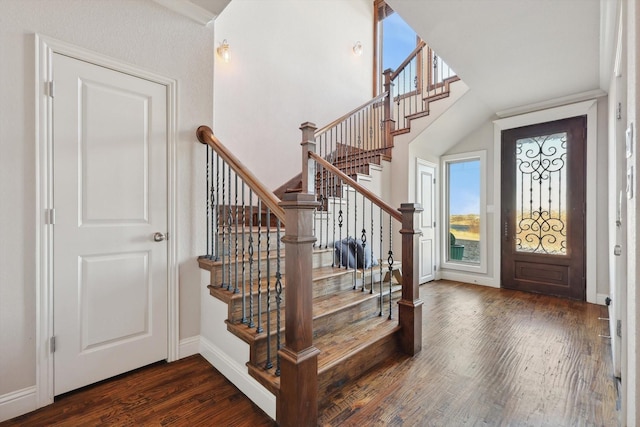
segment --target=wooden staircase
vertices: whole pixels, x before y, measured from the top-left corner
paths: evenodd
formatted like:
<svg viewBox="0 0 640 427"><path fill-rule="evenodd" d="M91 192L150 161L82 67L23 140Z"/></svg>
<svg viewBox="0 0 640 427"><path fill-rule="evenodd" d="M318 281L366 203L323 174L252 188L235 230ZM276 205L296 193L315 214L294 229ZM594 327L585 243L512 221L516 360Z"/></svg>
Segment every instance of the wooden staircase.
<svg viewBox="0 0 640 427"><path fill-rule="evenodd" d="M313 343L320 352L318 359L318 407L321 409L328 404L328 397L345 384L356 379L376 365L399 352L398 334L400 329L397 319L397 302L400 298L401 284L384 282L380 294L380 281L374 280L371 294L371 270L355 270L332 266L334 259L333 249L314 249L313 254ZM221 261L199 259L200 267L210 272L209 294L226 303L228 307L227 330L248 344L250 349L247 365L250 375L278 398L280 387L280 377L275 373L278 368L276 358L277 351L276 326L277 317L274 288L275 276L269 278L271 292L267 293L267 278L263 278L259 297L257 279L247 289L245 295L223 286ZM250 326L246 320L251 298L256 312L258 302L262 308L261 320ZM280 336L284 347L285 330L284 297L286 285L283 280ZM270 271L276 272L275 255L269 253ZM263 252L260 259L266 266L268 253ZM374 276L380 275L380 266L373 267ZM271 322L272 334L267 335L267 321ZM382 300L384 315L380 316ZM393 319L389 319L389 306L391 310ZM270 350L270 364L267 354ZM363 291L362 280L366 283ZM354 290L354 277L357 285ZM271 242L276 238L272 234Z"/></svg>

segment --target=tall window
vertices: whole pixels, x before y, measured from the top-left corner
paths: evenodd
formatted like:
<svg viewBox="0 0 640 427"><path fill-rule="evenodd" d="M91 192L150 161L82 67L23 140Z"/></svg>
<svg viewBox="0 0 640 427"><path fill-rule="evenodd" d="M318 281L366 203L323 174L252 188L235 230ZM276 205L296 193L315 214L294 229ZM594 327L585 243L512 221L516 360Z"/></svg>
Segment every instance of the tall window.
<svg viewBox="0 0 640 427"><path fill-rule="evenodd" d="M446 268L474 271L486 270L485 199L485 151L478 152L447 156L443 157L445 208L444 216L446 223L444 228L443 251L443 260Z"/></svg>
<svg viewBox="0 0 640 427"><path fill-rule="evenodd" d="M374 17L375 21L374 26L374 42L376 46L374 58L374 92L378 93L382 92L383 79L382 78L382 72L389 68L395 70L408 56L416 47L419 39L415 31L397 14L386 4L384 0L374 0Z"/></svg>

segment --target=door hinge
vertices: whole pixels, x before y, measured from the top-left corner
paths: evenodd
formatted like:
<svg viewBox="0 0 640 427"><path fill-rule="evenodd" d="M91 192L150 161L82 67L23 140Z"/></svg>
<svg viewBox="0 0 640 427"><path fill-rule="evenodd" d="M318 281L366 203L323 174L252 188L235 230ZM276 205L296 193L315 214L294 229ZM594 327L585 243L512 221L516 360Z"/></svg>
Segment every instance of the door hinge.
<svg viewBox="0 0 640 427"><path fill-rule="evenodd" d="M618 102L617 105L616 113L616 117L619 121L622 117L622 106L621 102Z"/></svg>
<svg viewBox="0 0 640 427"><path fill-rule="evenodd" d="M49 97L54 98L55 96L55 88L54 81L50 81L46 82L46 93Z"/></svg>
<svg viewBox="0 0 640 427"><path fill-rule="evenodd" d="M621 338L622 336L622 327L621 320L617 320L616 327L616 335Z"/></svg>
<svg viewBox="0 0 640 427"><path fill-rule="evenodd" d="M434 229L436 227L436 223L434 220L433 225Z"/></svg>
<svg viewBox="0 0 640 427"><path fill-rule="evenodd" d="M55 336L52 336L50 339L50 352L53 353L54 353L56 348L55 341Z"/></svg>
<svg viewBox="0 0 640 427"><path fill-rule="evenodd" d="M434 265L434 271L437 271L437 267L438 266Z"/></svg>
<svg viewBox="0 0 640 427"><path fill-rule="evenodd" d="M51 209L46 209L45 218L45 224L52 225L56 224L55 223L55 209L53 208L49 208Z"/></svg>
<svg viewBox="0 0 640 427"><path fill-rule="evenodd" d="M436 184L436 180L437 179L433 178L433 184Z"/></svg>

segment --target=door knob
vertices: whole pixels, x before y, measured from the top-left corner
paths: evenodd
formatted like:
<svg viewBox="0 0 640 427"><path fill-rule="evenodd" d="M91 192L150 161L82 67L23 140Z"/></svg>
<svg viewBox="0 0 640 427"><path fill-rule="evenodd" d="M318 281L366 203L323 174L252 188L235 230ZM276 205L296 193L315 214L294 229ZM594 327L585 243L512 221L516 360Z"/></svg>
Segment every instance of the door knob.
<svg viewBox="0 0 640 427"><path fill-rule="evenodd" d="M160 242L166 240L167 237L164 233L160 232L156 232L155 234L154 232L153 238L155 242Z"/></svg>

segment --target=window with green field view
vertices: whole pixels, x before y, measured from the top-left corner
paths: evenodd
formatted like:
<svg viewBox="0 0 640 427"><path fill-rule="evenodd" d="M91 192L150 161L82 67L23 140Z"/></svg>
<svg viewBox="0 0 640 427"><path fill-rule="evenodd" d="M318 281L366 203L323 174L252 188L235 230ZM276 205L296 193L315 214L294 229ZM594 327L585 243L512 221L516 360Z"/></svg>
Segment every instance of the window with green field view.
<svg viewBox="0 0 640 427"><path fill-rule="evenodd" d="M473 158L446 162L447 201L446 212L446 226L449 232L449 238L446 260L456 263L480 264L481 258L481 187L481 162L479 158Z"/></svg>

